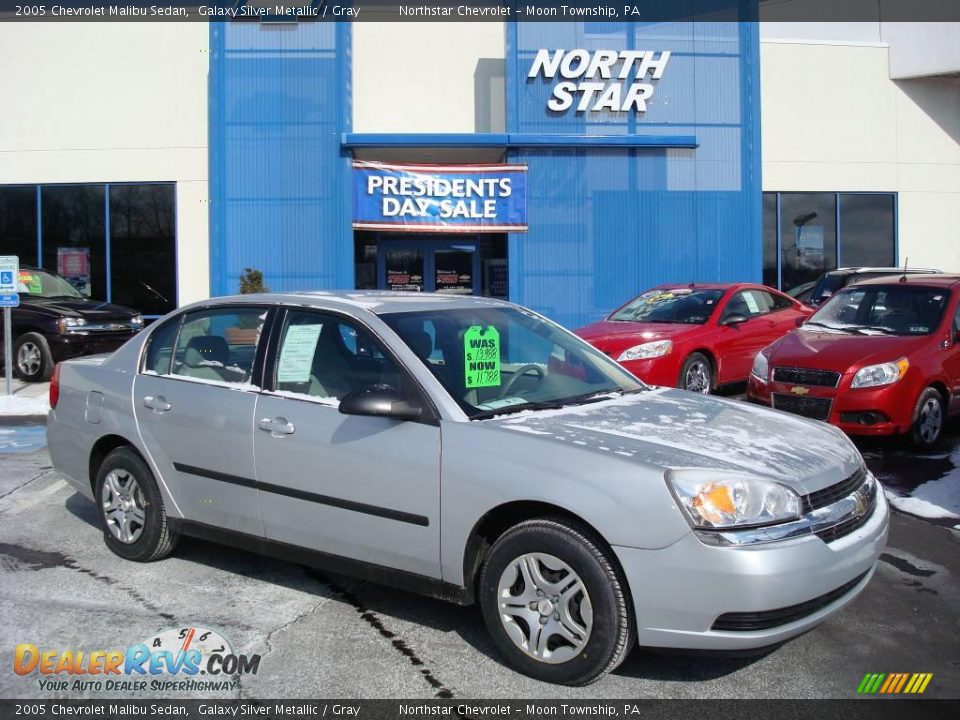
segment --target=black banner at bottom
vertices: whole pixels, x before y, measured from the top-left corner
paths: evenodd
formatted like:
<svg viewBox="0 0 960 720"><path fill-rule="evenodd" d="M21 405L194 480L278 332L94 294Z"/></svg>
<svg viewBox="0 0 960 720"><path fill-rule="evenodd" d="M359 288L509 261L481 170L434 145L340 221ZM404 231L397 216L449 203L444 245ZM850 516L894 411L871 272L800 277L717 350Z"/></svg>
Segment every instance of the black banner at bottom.
<svg viewBox="0 0 960 720"><path fill-rule="evenodd" d="M603 700L577 701L555 700L509 700L495 701L473 700L211 700L0 700L0 719L19 718L42 720L57 718L102 718L110 720L137 718L185 718L189 720L208 720L212 718L306 718L340 720L359 718L370 720L401 718L476 718L634 718L638 720L705 720L729 720L767 718L782 720L797 718L842 718L846 720L899 720L916 717L925 720L955 719L960 716L960 700L910 699L889 698L885 699L827 700Z"/></svg>

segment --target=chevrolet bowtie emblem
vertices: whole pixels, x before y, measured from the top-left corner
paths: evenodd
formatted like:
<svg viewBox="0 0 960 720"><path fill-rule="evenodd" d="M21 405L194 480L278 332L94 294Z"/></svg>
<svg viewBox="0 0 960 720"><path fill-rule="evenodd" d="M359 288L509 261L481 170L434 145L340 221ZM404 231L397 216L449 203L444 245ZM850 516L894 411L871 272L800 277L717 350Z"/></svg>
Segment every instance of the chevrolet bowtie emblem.
<svg viewBox="0 0 960 720"><path fill-rule="evenodd" d="M791 393L798 395L805 395L809 393L808 388L801 386L793 386L790 390Z"/></svg>

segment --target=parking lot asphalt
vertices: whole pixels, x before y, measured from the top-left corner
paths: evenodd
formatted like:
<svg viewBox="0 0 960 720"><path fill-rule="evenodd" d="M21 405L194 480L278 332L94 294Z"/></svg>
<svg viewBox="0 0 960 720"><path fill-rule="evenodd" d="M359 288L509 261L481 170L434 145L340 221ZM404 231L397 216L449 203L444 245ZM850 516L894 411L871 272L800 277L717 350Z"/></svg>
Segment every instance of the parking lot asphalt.
<svg viewBox="0 0 960 720"><path fill-rule="evenodd" d="M893 516L888 547L868 588L849 608L817 629L780 647L749 658L636 650L616 672L585 688L566 688L540 683L513 672L499 660L476 608L465 608L193 540L184 540L170 559L145 565L121 560L108 551L95 524L95 508L52 471L39 426L20 423L0 444L0 688L2 698L165 697L520 698L852 698L865 672L931 672L934 676L924 695L933 698L960 698L960 534L949 521L927 521L896 512ZM259 669L220 693L42 691L35 674L21 677L10 670L15 645L25 642L60 651L126 648L168 627L194 626L218 630L238 652L262 655ZM885 481L916 487L958 456L960 428L953 426L946 456L925 462L872 447L865 450L872 465L884 464Z"/></svg>

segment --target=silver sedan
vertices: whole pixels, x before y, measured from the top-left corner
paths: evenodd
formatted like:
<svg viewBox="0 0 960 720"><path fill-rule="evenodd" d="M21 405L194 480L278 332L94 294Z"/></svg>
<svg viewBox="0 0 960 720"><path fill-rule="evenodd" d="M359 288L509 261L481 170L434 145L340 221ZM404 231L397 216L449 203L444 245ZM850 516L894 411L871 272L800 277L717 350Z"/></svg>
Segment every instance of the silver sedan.
<svg viewBox="0 0 960 720"><path fill-rule="evenodd" d="M184 534L469 604L478 603L497 648L515 669L542 680L575 685L588 683L618 666L634 645L682 648L741 649L775 644L807 631L849 603L867 585L887 538L888 510L881 489L846 436L829 425L734 401L645 385L607 357L567 331L525 308L489 299L394 293L297 293L223 298L188 306L157 322L106 359L81 359L59 364L51 389L48 443L55 467L98 507L106 543L118 556L139 562L161 559Z"/></svg>

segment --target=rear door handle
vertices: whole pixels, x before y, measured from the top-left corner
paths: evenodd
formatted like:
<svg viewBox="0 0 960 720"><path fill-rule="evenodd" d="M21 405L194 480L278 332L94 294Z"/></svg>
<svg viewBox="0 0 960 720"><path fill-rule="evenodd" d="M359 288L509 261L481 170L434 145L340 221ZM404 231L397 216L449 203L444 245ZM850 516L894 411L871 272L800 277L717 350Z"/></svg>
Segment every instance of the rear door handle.
<svg viewBox="0 0 960 720"><path fill-rule="evenodd" d="M274 418L263 418L258 421L258 428L269 433L275 437L293 434L296 427L285 418L281 417Z"/></svg>
<svg viewBox="0 0 960 720"><path fill-rule="evenodd" d="M170 410L172 406L169 402L167 402L163 396L145 396L143 402L145 407L152 409L154 412L159 413L165 412Z"/></svg>

